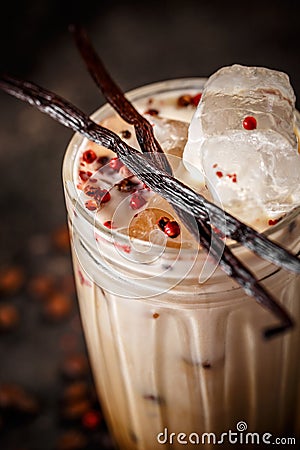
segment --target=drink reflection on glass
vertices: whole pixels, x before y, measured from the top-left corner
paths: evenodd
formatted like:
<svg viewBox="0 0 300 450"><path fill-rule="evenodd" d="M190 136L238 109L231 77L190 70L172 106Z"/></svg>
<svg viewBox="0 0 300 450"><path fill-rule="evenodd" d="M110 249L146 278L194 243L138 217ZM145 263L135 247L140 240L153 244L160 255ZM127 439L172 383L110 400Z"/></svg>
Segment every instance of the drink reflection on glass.
<svg viewBox="0 0 300 450"><path fill-rule="evenodd" d="M163 448L179 449L183 446L177 441L161 444L156 437L166 428L171 433L221 433L234 428L239 421L246 421L249 431L300 437L300 410L299 367L300 327L269 340L262 338L262 330L274 324L274 317L251 298L230 278L208 261L206 255L182 224L168 203L152 192L119 161L112 152L75 135L68 148L64 162L63 175L71 235L74 269L81 314L95 381L105 416L117 444L121 450L151 450ZM140 111L146 113L171 163L176 177L207 195L205 184L197 186L182 162L182 154L186 143L188 126L195 111L191 101L202 91L205 80L195 78L158 83L135 90L129 96ZM231 243L232 250L255 273L257 277L294 318L299 317L299 278L261 259L240 245ZM300 217L295 209L274 225L266 227L268 221L264 215L256 217L256 228L267 228L266 235L295 253L299 250ZM117 133L132 146L136 146L133 129L120 119L106 104L94 115L94 119ZM195 448L189 442L185 448ZM256 212L248 212L252 218Z"/></svg>

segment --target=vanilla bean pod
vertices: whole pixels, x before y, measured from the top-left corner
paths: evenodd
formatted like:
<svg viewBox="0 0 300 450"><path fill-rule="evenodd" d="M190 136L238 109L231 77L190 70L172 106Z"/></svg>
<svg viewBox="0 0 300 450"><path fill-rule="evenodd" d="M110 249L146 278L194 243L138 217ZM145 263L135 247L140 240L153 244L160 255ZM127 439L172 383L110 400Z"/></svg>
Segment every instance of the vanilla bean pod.
<svg viewBox="0 0 300 450"><path fill-rule="evenodd" d="M92 77L101 90L106 99L120 116L128 123L134 126L137 138L142 151L146 153L154 153L154 160L170 174L173 173L160 145L154 135L152 125L140 114L126 97L120 88L111 77L100 58L94 49L84 29L79 26L72 26L71 29L74 35L77 46L81 54ZM204 216L200 215L198 211L192 211L201 218L208 220L226 236L242 244L263 258L274 264L293 272L300 273L300 260L290 253L270 241L262 235L250 227L244 224L230 214L225 212L225 220L220 219L220 208L216 205L208 201L200 195L196 194L198 200L202 197L204 209Z"/></svg>
<svg viewBox="0 0 300 450"><path fill-rule="evenodd" d="M161 169L165 169L168 173L172 175L172 169L166 157L162 159L163 150L154 135L153 128L146 118L141 115L127 98L121 89L111 77L91 43L84 29L79 26L74 26L71 31L73 32L77 46L86 65L91 75L95 82L101 90L105 98L120 116L124 120L128 123L134 126L136 134L141 150L145 153L154 153L154 157ZM226 273L237 281L250 295L255 296L256 300L270 309L279 317L283 320L284 325L276 329L280 331L291 325L289 319L282 309L261 287L252 273L236 258L228 247L221 242L219 236L214 233L214 245L218 244L218 250L215 255L211 244L212 240L212 232L211 226L207 226L208 218L195 218L190 214L182 210L171 201L171 206L173 206L180 219L211 256L214 256L215 261L220 261L220 266ZM267 331L271 333L276 333L275 329ZM157 155L161 158L156 160ZM250 287L246 289L247 283ZM276 313L273 308L277 309Z"/></svg>
<svg viewBox="0 0 300 450"><path fill-rule="evenodd" d="M117 135L97 125L77 108L53 93L43 89L32 83L24 82L15 78L2 75L0 82L0 88L14 96L28 102L64 125L77 131L99 144L115 151L129 168L133 168L135 163L139 164L138 171L150 172L155 179L156 187L155 191L187 212L191 212L197 217L212 221L213 225L223 234L227 237L235 240L251 250L259 256L280 267L295 273L300 273L300 259L288 251L247 225L243 223L227 212L208 200L168 174L162 174L160 169L155 166L156 159L152 160L154 153L142 154L122 141ZM178 194L174 197L174 190Z"/></svg>
<svg viewBox="0 0 300 450"><path fill-rule="evenodd" d="M115 133L98 125L76 107L62 98L32 83L26 82L7 76L2 76L0 80L0 88L20 99L27 102L69 128L80 133L92 141L116 152L124 164L154 191L158 193L187 213L198 216L208 226L207 213L203 205L206 201L189 188L162 170L153 159L154 154L142 154L122 141ZM247 294L253 296L264 306L269 309L282 321L282 325L266 332L267 337L294 325L286 311L271 298L248 270L238 263L237 267L233 267L235 258L228 248L227 262L222 267L230 277L237 270L236 281L241 285ZM204 246L209 240L207 235L203 239ZM220 209L219 213L223 219L224 212Z"/></svg>
<svg viewBox="0 0 300 450"><path fill-rule="evenodd" d="M112 79L110 75L107 71L98 55L92 46L88 37L83 28L77 25L70 26L79 50L95 83L100 87L106 99L120 116L128 123L134 126L138 142L143 152L152 152L156 161L170 174L172 174L172 170L164 153L154 135L152 125L140 114L126 97L123 92L119 87Z"/></svg>

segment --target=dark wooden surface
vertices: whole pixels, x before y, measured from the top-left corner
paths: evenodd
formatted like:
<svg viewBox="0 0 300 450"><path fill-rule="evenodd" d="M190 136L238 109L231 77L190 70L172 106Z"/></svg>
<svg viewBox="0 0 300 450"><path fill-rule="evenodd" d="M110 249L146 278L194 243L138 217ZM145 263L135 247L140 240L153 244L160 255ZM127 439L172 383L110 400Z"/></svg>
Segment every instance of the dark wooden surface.
<svg viewBox="0 0 300 450"><path fill-rule="evenodd" d="M190 76L208 76L221 66L237 63L249 65L261 65L285 71L289 74L296 93L300 97L299 42L300 3L296 0L251 1L245 2L172 1L143 3L131 1L86 1L77 6L70 2L40 1L9 3L1 12L0 51L1 70L32 80L66 97L88 113L93 111L104 102L84 68L67 29L67 23L79 21L85 24L98 50L112 74L125 90L158 80ZM20 314L20 323L13 331L0 333L0 383L16 383L38 398L40 405L36 417L27 417L25 421L15 414L0 419L0 448L4 450L57 449L60 437L73 427L86 435L90 435L79 422L61 421L60 397L69 382L61 374L63 361L70 354L85 352L75 296L66 289L66 281L71 273L69 250L54 244L53 235L66 221L61 179L61 167L64 151L72 133L28 106L0 92L0 165L1 169L0 210L0 268L20 267L26 276L16 293L2 291L0 306L8 303L16 307ZM45 320L41 301L34 299L30 287L30 281L39 275L50 274L58 289L71 296L74 303L71 312L63 319L54 323ZM102 423L100 433L93 431L93 436L78 448L111 448L111 443ZM91 388L92 383L88 372L84 377Z"/></svg>

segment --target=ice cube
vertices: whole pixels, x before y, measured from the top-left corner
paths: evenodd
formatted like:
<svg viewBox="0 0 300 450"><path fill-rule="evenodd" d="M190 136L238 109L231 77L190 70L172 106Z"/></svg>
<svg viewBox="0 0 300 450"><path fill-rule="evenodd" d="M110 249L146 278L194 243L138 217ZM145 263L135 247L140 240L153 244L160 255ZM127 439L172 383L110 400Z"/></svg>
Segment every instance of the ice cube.
<svg viewBox="0 0 300 450"><path fill-rule="evenodd" d="M167 247L184 248L197 248L198 244L182 223L180 225L181 232L179 236L173 239L170 238L166 239L166 236L160 231L157 222L162 217L166 217L172 221L174 220L180 223L180 220L168 202L157 194L154 194L149 201L146 209L135 215L132 220L129 227L129 235L132 237L144 240L150 241L157 244L162 245L162 234L165 238ZM153 234L153 231L158 232L157 234Z"/></svg>
<svg viewBox="0 0 300 450"><path fill-rule="evenodd" d="M283 214L300 201L300 159L295 132L295 96L287 75L281 72L259 67L248 67L234 65L221 69L211 76L207 82L200 102L189 127L189 135L183 156L184 164L194 177L202 181L201 176L204 175L206 183L213 196L221 201L225 207L233 211L253 207L264 211L269 215Z"/></svg>
<svg viewBox="0 0 300 450"><path fill-rule="evenodd" d="M153 116L149 119L153 126L154 133L156 137L165 151L167 152L175 148L181 149L181 153L182 152L187 139L188 132L188 128L189 124L186 122L165 118Z"/></svg>
<svg viewBox="0 0 300 450"><path fill-rule="evenodd" d="M166 154L171 165L175 175L178 168L182 161L182 156L185 145L187 141L188 131L189 124L185 122L180 121L161 117L154 116L148 117L147 118L153 126L153 130L156 138L159 142L162 148Z"/></svg>

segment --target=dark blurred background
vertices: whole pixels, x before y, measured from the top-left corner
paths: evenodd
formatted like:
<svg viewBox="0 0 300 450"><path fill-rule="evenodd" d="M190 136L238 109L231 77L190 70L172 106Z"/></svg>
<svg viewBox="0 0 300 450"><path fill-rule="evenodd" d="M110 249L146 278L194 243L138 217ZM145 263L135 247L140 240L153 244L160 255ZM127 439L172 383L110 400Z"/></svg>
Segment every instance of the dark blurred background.
<svg viewBox="0 0 300 450"><path fill-rule="evenodd" d="M61 179L62 157L72 132L19 101L0 92L0 164L1 170L0 215L0 450L67 449L107 449L112 447L95 400L89 369L84 361L85 351L74 291L65 224L66 219ZM85 25L97 49L114 77L125 90L158 80L181 77L209 75L221 66L233 64L260 65L288 72L296 94L300 97L299 36L300 1L296 0L205 1L173 0L143 2L114 0L52 1L29 0L1 3L0 58L1 71L32 80L64 96L89 114L104 102L85 70L68 31L68 24L76 22Z"/></svg>

